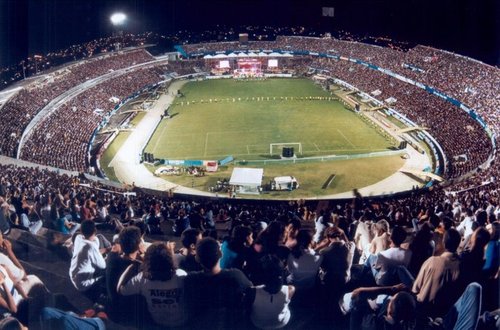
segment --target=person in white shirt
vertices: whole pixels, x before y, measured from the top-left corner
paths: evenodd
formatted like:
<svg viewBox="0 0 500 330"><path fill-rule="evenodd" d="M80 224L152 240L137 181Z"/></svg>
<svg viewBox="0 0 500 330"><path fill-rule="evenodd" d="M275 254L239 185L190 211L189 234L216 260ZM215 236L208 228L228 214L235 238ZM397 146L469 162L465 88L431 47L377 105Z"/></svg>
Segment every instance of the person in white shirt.
<svg viewBox="0 0 500 330"><path fill-rule="evenodd" d="M248 289L247 294L248 300L251 306L251 311L250 318L255 327L262 329L276 329L281 328L287 325L291 317L291 313L289 308L289 304L295 292L294 286L290 285L284 285L284 280L283 276L284 272L283 264L276 256L268 255L262 259L262 269L264 276L262 285L256 286Z"/></svg>
<svg viewBox="0 0 500 330"><path fill-rule="evenodd" d="M303 289L308 290L314 287L322 260L322 257L316 254L311 248L312 236L309 230L304 229L299 231L296 237L297 243L293 249L292 249L287 261L287 266L290 274L287 278L287 283L294 285L298 289Z"/></svg>
<svg viewBox="0 0 500 330"><path fill-rule="evenodd" d="M19 285L12 280L12 275L7 269L0 265L0 313L3 314L7 313L12 314L17 313L19 303L24 299L29 298Z"/></svg>
<svg viewBox="0 0 500 330"><path fill-rule="evenodd" d="M466 238L473 234L473 224L475 220L473 212L471 209L467 209L465 218L462 221L456 229L461 234L463 238Z"/></svg>
<svg viewBox="0 0 500 330"><path fill-rule="evenodd" d="M91 220L84 220L81 225L81 230L82 234L77 236L74 243L73 254L71 261L69 272L70 278L72 283L76 289L87 294L92 299L97 299L101 293L106 291L104 278L106 263L102 255L106 249L100 249L99 242L96 233L95 223Z"/></svg>
<svg viewBox="0 0 500 330"><path fill-rule="evenodd" d="M328 219L329 214L326 214L324 210L321 210L319 216L315 221L315 233L313 239L315 243L319 243L322 239L324 230L329 226L329 217Z"/></svg>
<svg viewBox="0 0 500 330"><path fill-rule="evenodd" d="M45 286L42 282L37 276L33 275L28 275L22 265L17 258L13 252L12 245L8 240L4 239L2 234L0 232L0 264L10 272L12 280L20 285L25 293L29 294L32 288L36 285L40 285Z"/></svg>
<svg viewBox="0 0 500 330"><path fill-rule="evenodd" d="M392 230L390 237L391 239L390 248L379 253L378 253L375 264L372 267L373 274L377 285L384 286L392 285L400 282L397 276L397 266L403 266L408 267L411 259L411 251L400 247L405 240L407 235L405 230L401 227L395 226Z"/></svg>
<svg viewBox="0 0 500 330"><path fill-rule="evenodd" d="M154 322L159 325L169 327L178 327L184 325L187 320L187 314L185 305L184 284L184 278L188 273L175 267L174 256L173 252L175 245L172 243L154 242L147 250L144 259L142 270L140 273L137 264L131 264L122 275L118 283L118 293L125 295L129 295L140 294L145 298L150 315Z"/></svg>

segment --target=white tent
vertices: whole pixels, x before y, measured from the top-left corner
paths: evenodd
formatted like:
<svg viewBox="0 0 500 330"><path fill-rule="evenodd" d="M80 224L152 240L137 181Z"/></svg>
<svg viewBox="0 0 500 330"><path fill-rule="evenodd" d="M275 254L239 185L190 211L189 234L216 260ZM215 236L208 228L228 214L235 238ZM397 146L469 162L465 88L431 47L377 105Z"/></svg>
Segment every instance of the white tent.
<svg viewBox="0 0 500 330"><path fill-rule="evenodd" d="M255 194L259 194L259 188L262 184L263 172L263 168L234 168L230 180L229 184L236 187L238 193Z"/></svg>

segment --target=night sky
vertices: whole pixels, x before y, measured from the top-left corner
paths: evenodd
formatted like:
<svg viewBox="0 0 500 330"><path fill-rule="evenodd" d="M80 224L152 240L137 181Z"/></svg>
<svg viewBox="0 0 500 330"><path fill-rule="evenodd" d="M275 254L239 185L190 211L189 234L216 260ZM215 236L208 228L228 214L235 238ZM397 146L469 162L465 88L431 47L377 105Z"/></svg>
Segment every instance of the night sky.
<svg viewBox="0 0 500 330"><path fill-rule="evenodd" d="M0 66L16 63L23 58L36 53L44 53L111 34L112 28L109 19L110 14L118 10L125 12L130 18L124 31L136 33L148 31L163 33L184 29L195 31L212 28L217 24L229 26L252 25L285 26L306 26L321 31L345 30L362 35L387 36L402 41L409 41L434 46L468 55L491 64L500 65L499 47L500 43L500 1L489 0L260 0L71 0L0 0ZM320 11L322 6L335 7L335 18L323 18Z"/></svg>

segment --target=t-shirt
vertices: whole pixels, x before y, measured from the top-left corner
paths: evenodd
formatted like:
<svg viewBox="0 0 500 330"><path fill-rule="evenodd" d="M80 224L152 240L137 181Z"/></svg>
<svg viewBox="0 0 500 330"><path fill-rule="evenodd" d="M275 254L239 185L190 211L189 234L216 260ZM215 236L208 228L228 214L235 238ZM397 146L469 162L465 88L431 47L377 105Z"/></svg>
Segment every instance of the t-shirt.
<svg viewBox="0 0 500 330"><path fill-rule="evenodd" d="M16 266L13 262L8 256L3 253L0 253L0 265L2 265L10 271L14 278L12 279L16 281L16 282L19 281L26 275L24 271Z"/></svg>
<svg viewBox="0 0 500 330"><path fill-rule="evenodd" d="M106 284L108 296L114 302L118 301L119 296L117 290L117 285L120 278L129 265L130 265L134 262L129 259L123 258L120 254L115 252L110 252L106 259Z"/></svg>
<svg viewBox="0 0 500 330"><path fill-rule="evenodd" d="M290 310L288 306L290 302L289 293L289 289L287 285L282 286L281 290L275 294L271 294L264 290L264 286L262 285L255 288L255 298L252 307L252 311L250 317L253 324L260 329L275 329L283 327L289 322L291 315Z"/></svg>
<svg viewBox="0 0 500 330"><path fill-rule="evenodd" d="M82 235L78 235L75 240L74 244L73 255L71 260L69 273L71 281L77 290L81 291L85 291L89 289L100 279L101 275L100 273L105 270L106 263L99 250L99 243L98 239L91 241L85 239Z"/></svg>
<svg viewBox="0 0 500 330"><path fill-rule="evenodd" d="M222 257L220 261L220 266L224 269L235 268L242 269L245 262L246 256L248 253L248 248L245 247L241 248L241 251L235 251L230 248L228 241L224 241L221 246Z"/></svg>
<svg viewBox="0 0 500 330"><path fill-rule="evenodd" d="M447 312L463 291L463 287L459 285L460 267L460 260L457 255L449 252L445 252L440 256L431 257L424 262L414 283L412 291L416 294L417 301L427 305L428 310L439 315Z"/></svg>
<svg viewBox="0 0 500 330"><path fill-rule="evenodd" d="M69 234L70 232L66 226L65 224L66 222L66 217L62 216L64 217L59 217L56 222L56 227L57 231L58 231L64 234Z"/></svg>
<svg viewBox="0 0 500 330"><path fill-rule="evenodd" d="M175 261L179 269L181 269L189 273L192 272L197 271L201 271L202 267L196 259L196 256L194 255L189 254L185 256L179 253L174 255Z"/></svg>
<svg viewBox="0 0 500 330"><path fill-rule="evenodd" d="M396 267L401 266L408 267L411 257L411 251L398 247L394 247L386 250L382 251L378 254L377 260L375 264L375 268L379 270L375 278L377 285L385 286L390 285L397 284L393 282L396 281L394 276Z"/></svg>
<svg viewBox="0 0 500 330"><path fill-rule="evenodd" d="M336 285L344 283L350 280L351 269L355 248L354 243L336 242L323 250L320 253L323 258L321 266L325 273L325 282Z"/></svg>
<svg viewBox="0 0 500 330"><path fill-rule="evenodd" d="M152 281L144 278L142 272L137 275L124 285L121 292L125 295L141 294L146 300L150 314L154 321L158 324L170 327L175 327L183 325L187 320L187 311L185 306L184 291L184 281L187 273L178 269L169 281Z"/></svg>
<svg viewBox="0 0 500 330"><path fill-rule="evenodd" d="M191 273L186 277L185 282L186 301L191 314L199 316L198 321L204 322L206 328L212 328L218 326L228 326L228 322L232 322L238 319L238 311L242 310L242 306L243 294L248 287L253 285L239 269L222 269L219 273L215 275L203 272L195 272Z"/></svg>
<svg viewBox="0 0 500 330"><path fill-rule="evenodd" d="M298 288L307 289L312 288L315 284L316 280L322 260L322 257L314 254L314 251L310 250L305 250L299 258L295 258L293 254L290 254L288 258L287 264L290 274L287 278L287 283L292 284Z"/></svg>
<svg viewBox="0 0 500 330"><path fill-rule="evenodd" d="M22 299L22 297L14 286L14 283L10 277L9 277L7 272L4 267L0 265L0 272L3 274L5 283L13 298L15 305L17 306ZM0 295L1 295L3 299L7 301L7 293L3 290L3 286L0 285ZM3 308L4 307L0 308L0 313L8 312Z"/></svg>

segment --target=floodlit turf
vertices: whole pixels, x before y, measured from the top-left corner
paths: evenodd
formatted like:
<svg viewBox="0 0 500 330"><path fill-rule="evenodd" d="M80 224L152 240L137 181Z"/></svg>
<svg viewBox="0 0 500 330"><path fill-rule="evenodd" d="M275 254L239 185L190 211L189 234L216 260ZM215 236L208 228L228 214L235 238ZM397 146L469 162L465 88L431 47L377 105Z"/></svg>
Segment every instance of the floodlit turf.
<svg viewBox="0 0 500 330"><path fill-rule="evenodd" d="M119 181L116 176L113 168L108 166L109 164L128 137L130 136L130 132L120 132L115 138L111 144L107 147L100 160L101 167L105 173L108 178L113 181Z"/></svg>
<svg viewBox="0 0 500 330"><path fill-rule="evenodd" d="M218 160L230 155L238 159L252 160L269 158L269 143L278 143L301 142L304 154L298 156L313 156L337 154L354 154L386 150L390 145L390 141L386 139L353 112L345 109L340 102L325 100L303 100L299 98L320 97L327 98L332 96L329 92L323 90L308 79L271 79L263 81L236 81L232 79L221 79L186 83L181 91L185 96L176 99L169 110L173 118L163 120L157 128L145 151L154 154L156 158ZM299 147L295 146L296 154Z"/></svg>

